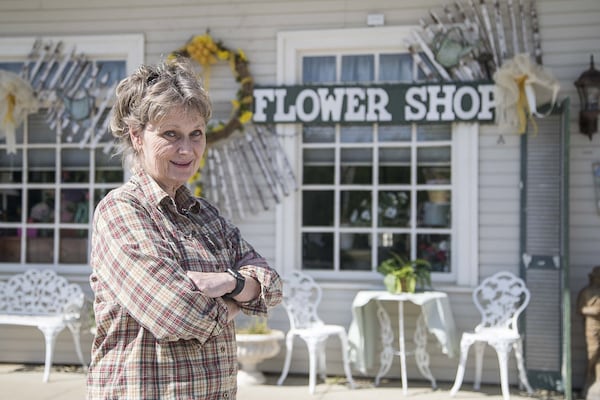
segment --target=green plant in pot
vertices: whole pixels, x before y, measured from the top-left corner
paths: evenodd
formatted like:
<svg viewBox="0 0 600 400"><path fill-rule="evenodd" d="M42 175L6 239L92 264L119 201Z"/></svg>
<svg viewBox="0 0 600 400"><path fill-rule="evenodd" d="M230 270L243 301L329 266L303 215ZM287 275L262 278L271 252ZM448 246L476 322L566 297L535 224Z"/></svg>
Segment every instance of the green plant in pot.
<svg viewBox="0 0 600 400"><path fill-rule="evenodd" d="M412 293L417 290L421 291L426 290L431 288L431 264L426 260L422 259L408 260L394 252L390 252L392 256L384 261L383 260L376 270L384 276L384 284L387 290L391 293L400 293L405 292Z"/></svg>
<svg viewBox="0 0 600 400"><path fill-rule="evenodd" d="M269 328L266 317L261 317L253 316L250 321L246 326L236 329L236 333L243 334L269 334L272 330Z"/></svg>

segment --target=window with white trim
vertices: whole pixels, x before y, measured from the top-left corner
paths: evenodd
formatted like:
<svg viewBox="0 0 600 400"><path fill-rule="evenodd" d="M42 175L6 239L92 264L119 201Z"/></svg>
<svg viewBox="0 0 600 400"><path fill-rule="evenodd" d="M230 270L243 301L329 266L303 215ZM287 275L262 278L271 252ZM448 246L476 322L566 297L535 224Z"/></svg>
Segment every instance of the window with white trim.
<svg viewBox="0 0 600 400"><path fill-rule="evenodd" d="M341 274L349 279L373 276L378 264L393 252L408 259L423 258L432 263L434 281L465 283L476 260L476 207L477 129L476 124L336 125L304 125L283 128L295 139L287 141L287 148L299 167L298 174L301 184L298 196L284 203L282 253L281 263L292 269L299 267L317 275ZM409 32L409 28L379 28L320 32L284 32L279 35L280 84L410 83L420 81L421 76L402 40ZM293 227L289 226L290 215L296 215Z"/></svg>
<svg viewBox="0 0 600 400"><path fill-rule="evenodd" d="M70 123L64 116L54 120L50 117L54 103L52 97L44 96L41 88L37 95L41 101L37 112L30 114L16 132L16 153L9 152L6 139L0 139L0 264L48 264L84 267L88 262L91 214L99 201L108 191L123 183L124 174L120 159L111 156L112 136L107 132L96 142L92 140L84 141L83 136L89 128L93 128L94 117L100 112L98 120L105 121L111 104L87 104L89 111L73 107ZM75 48L77 54L85 55L89 68L80 67L79 79L91 81L86 90L95 90L89 74L96 73L107 91L141 63L143 58L143 37L139 35L110 36L43 38L43 43L61 43L64 48ZM27 57L32 48L35 38L0 39L0 69L11 71L18 74L28 62ZM60 68L43 60L38 68L44 79L53 80ZM74 61L65 62L63 73L67 74ZM57 122L66 121L59 134L56 129ZM81 119L77 120L75 114L80 111Z"/></svg>

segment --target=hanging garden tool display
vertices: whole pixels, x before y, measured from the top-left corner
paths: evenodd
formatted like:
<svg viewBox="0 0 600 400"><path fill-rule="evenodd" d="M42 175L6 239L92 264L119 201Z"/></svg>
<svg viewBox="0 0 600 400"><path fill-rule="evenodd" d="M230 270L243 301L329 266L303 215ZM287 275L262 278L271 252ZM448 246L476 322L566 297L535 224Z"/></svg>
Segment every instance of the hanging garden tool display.
<svg viewBox="0 0 600 400"><path fill-rule="evenodd" d="M539 112L539 105L549 105L550 112L556 101L559 88L557 80L542 67L542 53L535 0L518 0L518 5L511 0L457 0L450 4L445 5L442 13L430 9L428 17L420 19L420 28L413 31L408 46L416 65L429 80L434 77L442 81L464 81L495 80L495 103L496 121L502 129L515 133L525 133L528 119L534 124L533 117L543 117L549 114Z"/></svg>
<svg viewBox="0 0 600 400"><path fill-rule="evenodd" d="M272 205L280 203L283 197L290 195L290 188L297 189L295 177L275 130L269 127L257 127L252 122L253 96L254 82L249 69L249 62L243 50L232 51L220 41L215 41L208 31L207 33L193 37L181 48L171 53L170 57L183 56L191 58L200 65L205 87L210 90L211 69L220 62L228 63L232 73L239 86L235 98L232 102L232 111L229 121L209 121L207 129L207 138L208 148L205 162L199 171L189 182L196 195L202 195L217 205L223 213L233 218L244 219L248 213L253 214L261 210L268 210Z"/></svg>
<svg viewBox="0 0 600 400"><path fill-rule="evenodd" d="M17 80L14 76L10 78L13 86L18 82L19 94L18 99L17 110L23 111L23 104L29 104L26 108L30 112L36 112L38 108L47 108L45 122L58 136L64 136L67 143L78 139L81 146L88 145L96 146L108 131L108 110L114 96L114 85L109 85L109 72L101 73L101 66L95 61L89 59L85 54L76 52L75 45L66 50L63 41L54 42L37 39L33 44ZM8 152L15 152L13 140L8 134L7 138ZM8 76L9 71L0 71L4 77ZM10 107L11 103L0 102ZM7 78L2 78L3 83L7 82Z"/></svg>

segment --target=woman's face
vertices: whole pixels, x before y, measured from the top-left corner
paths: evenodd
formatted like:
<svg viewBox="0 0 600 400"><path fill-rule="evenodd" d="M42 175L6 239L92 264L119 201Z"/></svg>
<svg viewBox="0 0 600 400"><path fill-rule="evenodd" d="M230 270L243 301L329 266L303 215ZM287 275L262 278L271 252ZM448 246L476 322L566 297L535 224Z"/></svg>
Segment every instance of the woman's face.
<svg viewBox="0 0 600 400"><path fill-rule="evenodd" d="M161 121L148 123L141 133L132 132L131 137L135 149L139 155L139 160L142 167L169 195L174 196L176 190L188 181L191 176L198 170L206 145L206 122L200 115L187 113L181 108L174 108Z"/></svg>

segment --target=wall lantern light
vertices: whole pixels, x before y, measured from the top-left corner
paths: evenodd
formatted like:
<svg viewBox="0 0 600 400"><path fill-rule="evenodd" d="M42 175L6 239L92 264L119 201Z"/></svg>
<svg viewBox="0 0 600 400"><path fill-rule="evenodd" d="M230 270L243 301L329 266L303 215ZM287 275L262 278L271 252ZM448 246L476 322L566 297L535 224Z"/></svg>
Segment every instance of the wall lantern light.
<svg viewBox="0 0 600 400"><path fill-rule="evenodd" d="M594 68L594 63L593 54L590 57L590 68L582 73L578 79L574 83L577 89L580 101L581 110L579 116L579 124L580 132L587 135L591 140L593 134L597 132L598 118L600 111L600 72Z"/></svg>

